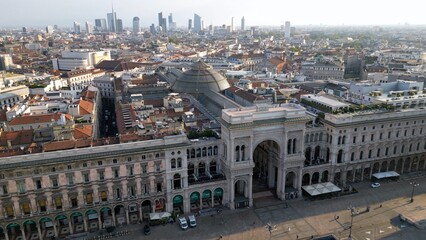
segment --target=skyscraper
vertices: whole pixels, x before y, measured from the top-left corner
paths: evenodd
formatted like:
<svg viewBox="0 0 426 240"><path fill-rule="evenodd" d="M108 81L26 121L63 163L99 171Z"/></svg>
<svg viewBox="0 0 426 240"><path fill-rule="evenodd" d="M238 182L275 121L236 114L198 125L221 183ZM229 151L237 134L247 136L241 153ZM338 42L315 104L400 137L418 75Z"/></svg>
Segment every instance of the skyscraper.
<svg viewBox="0 0 426 240"><path fill-rule="evenodd" d="M290 21L286 21L285 24L285 38L289 39L291 36L291 30Z"/></svg>
<svg viewBox="0 0 426 240"><path fill-rule="evenodd" d="M81 33L81 27L80 23L76 22L74 22L74 33L79 34Z"/></svg>
<svg viewBox="0 0 426 240"><path fill-rule="evenodd" d="M93 32L93 24L89 22L87 22L85 23L86 31L88 34L92 34Z"/></svg>
<svg viewBox="0 0 426 240"><path fill-rule="evenodd" d="M123 23L122 19L117 19L116 24L117 27L116 30L117 33L122 33L124 29L123 28Z"/></svg>
<svg viewBox="0 0 426 240"><path fill-rule="evenodd" d="M168 29L171 30L175 29L176 28L176 24L173 20L173 16L171 12L168 17Z"/></svg>
<svg viewBox="0 0 426 240"><path fill-rule="evenodd" d="M199 32L203 29L202 28L201 17L199 15L195 14L194 15L194 32L198 33Z"/></svg>
<svg viewBox="0 0 426 240"><path fill-rule="evenodd" d="M151 34L154 34L152 35L156 34L155 26L153 23L150 27L150 30Z"/></svg>
<svg viewBox="0 0 426 240"><path fill-rule="evenodd" d="M191 30L192 28L192 19L189 19L188 22L188 30Z"/></svg>
<svg viewBox="0 0 426 240"><path fill-rule="evenodd" d="M231 23L230 32L234 32L234 17L231 18Z"/></svg>
<svg viewBox="0 0 426 240"><path fill-rule="evenodd" d="M106 19L95 19L95 27L96 31L101 32L107 32L108 28L107 27L107 23Z"/></svg>
<svg viewBox="0 0 426 240"><path fill-rule="evenodd" d="M47 26L46 29L46 33L48 34L52 34L54 30L53 26Z"/></svg>
<svg viewBox="0 0 426 240"><path fill-rule="evenodd" d="M116 32L117 30L117 17L115 12L114 11L113 6L112 8L112 12L107 14L108 28L110 32Z"/></svg>
<svg viewBox="0 0 426 240"><path fill-rule="evenodd" d="M133 20L133 33L137 33L140 32L140 18L138 17L134 17Z"/></svg>
<svg viewBox="0 0 426 240"><path fill-rule="evenodd" d="M158 26L160 26L161 28L163 19L162 13L161 11L159 14L158 12Z"/></svg>
<svg viewBox="0 0 426 240"><path fill-rule="evenodd" d="M241 30L244 31L245 29L245 20L244 15L241 20Z"/></svg>

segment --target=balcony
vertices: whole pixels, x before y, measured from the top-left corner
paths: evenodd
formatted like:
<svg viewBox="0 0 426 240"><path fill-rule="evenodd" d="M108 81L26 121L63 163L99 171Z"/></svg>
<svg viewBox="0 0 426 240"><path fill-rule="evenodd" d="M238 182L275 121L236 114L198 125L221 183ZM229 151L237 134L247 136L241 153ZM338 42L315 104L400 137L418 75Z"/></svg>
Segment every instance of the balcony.
<svg viewBox="0 0 426 240"><path fill-rule="evenodd" d="M218 181L225 180L226 178L224 174L220 173L214 173L216 172L209 173L207 172L206 174L202 175L201 174L197 176L198 175L192 174L193 175L188 177L188 184L190 185L201 184L205 183Z"/></svg>

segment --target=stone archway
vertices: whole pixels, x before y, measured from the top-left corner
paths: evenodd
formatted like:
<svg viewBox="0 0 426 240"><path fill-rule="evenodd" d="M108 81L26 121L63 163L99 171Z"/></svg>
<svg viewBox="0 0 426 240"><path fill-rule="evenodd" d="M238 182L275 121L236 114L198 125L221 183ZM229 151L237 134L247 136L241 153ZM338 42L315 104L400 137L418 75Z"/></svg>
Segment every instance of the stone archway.
<svg viewBox="0 0 426 240"><path fill-rule="evenodd" d="M302 181L302 186L310 185L310 175L309 173L305 173L303 176Z"/></svg>
<svg viewBox="0 0 426 240"><path fill-rule="evenodd" d="M153 210L152 205L150 200L146 200L144 201L143 201L141 205L143 214L143 220L145 220L149 219L149 215Z"/></svg>
<svg viewBox="0 0 426 240"><path fill-rule="evenodd" d="M173 203L173 211L176 213L182 213L184 212L183 201L183 197L181 195L177 195L175 196L174 196L172 201Z"/></svg>
<svg viewBox="0 0 426 240"><path fill-rule="evenodd" d="M37 239L38 237L38 233L37 226L36 222L35 222L31 220L28 220L23 223L24 232L25 230L26 239Z"/></svg>
<svg viewBox="0 0 426 240"><path fill-rule="evenodd" d="M328 177L329 173L328 170L325 170L324 172L323 170L320 181L323 182L328 182Z"/></svg>
<svg viewBox="0 0 426 240"><path fill-rule="evenodd" d="M83 215L79 212L75 212L70 215L70 217L71 225L73 229L73 233L79 233L84 232L84 224Z"/></svg>
<svg viewBox="0 0 426 240"><path fill-rule="evenodd" d="M125 208L122 204L115 206L113 210L114 212L115 220L114 220L117 226L119 226L126 225L127 221L126 220L126 213Z"/></svg>
<svg viewBox="0 0 426 240"><path fill-rule="evenodd" d="M234 195L235 200L234 201L236 210L238 208L240 208L249 207L249 195L246 181L240 179L235 182L234 189Z"/></svg>
<svg viewBox="0 0 426 240"><path fill-rule="evenodd" d="M19 239L19 238L23 239L25 237L23 236L22 235L21 226L17 223L11 223L6 226L7 235L9 236L9 239Z"/></svg>
<svg viewBox="0 0 426 240"><path fill-rule="evenodd" d="M257 145L253 153L253 160L255 165L253 171L253 192L260 192L265 191L269 189L273 189L277 187L278 168L276 165L277 160L279 159L280 153L280 148L278 144L273 140L265 140Z"/></svg>
<svg viewBox="0 0 426 240"><path fill-rule="evenodd" d="M68 217L62 214L59 215L55 217L57 233L58 233L58 236L62 237L66 236L70 234L69 224L68 221L69 221Z"/></svg>
<svg viewBox="0 0 426 240"><path fill-rule="evenodd" d="M376 173L380 172L380 164L381 163L377 162L373 164L373 171L372 172L373 174Z"/></svg>
<svg viewBox="0 0 426 240"><path fill-rule="evenodd" d="M318 184L320 180L320 176L319 172L314 172L312 175L311 185L312 184Z"/></svg>
<svg viewBox="0 0 426 240"><path fill-rule="evenodd" d="M388 168L388 164L387 161L383 161L385 162L382 162L380 172L387 172Z"/></svg>

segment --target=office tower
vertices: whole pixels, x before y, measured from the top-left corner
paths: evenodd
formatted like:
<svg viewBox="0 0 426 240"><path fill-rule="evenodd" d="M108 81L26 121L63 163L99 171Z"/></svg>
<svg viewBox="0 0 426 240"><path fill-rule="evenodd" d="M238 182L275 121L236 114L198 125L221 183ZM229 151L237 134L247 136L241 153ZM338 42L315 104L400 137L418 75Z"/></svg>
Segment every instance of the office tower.
<svg viewBox="0 0 426 240"><path fill-rule="evenodd" d="M234 32L234 17L231 18L231 23L230 32Z"/></svg>
<svg viewBox="0 0 426 240"><path fill-rule="evenodd" d="M171 12L168 17L168 26L169 30L172 30L176 28L176 24L177 23L173 22L173 16Z"/></svg>
<svg viewBox="0 0 426 240"><path fill-rule="evenodd" d="M76 22L74 22L74 33L79 34L81 33L81 27L80 23Z"/></svg>
<svg viewBox="0 0 426 240"><path fill-rule="evenodd" d="M54 30L53 26L47 26L46 29L46 33L48 34L52 34Z"/></svg>
<svg viewBox="0 0 426 240"><path fill-rule="evenodd" d="M23 33L27 33L27 27L22 27L22 31Z"/></svg>
<svg viewBox="0 0 426 240"><path fill-rule="evenodd" d="M133 20L133 33L137 33L140 32L140 18L138 17L134 17Z"/></svg>
<svg viewBox="0 0 426 240"><path fill-rule="evenodd" d="M123 23L122 19L117 19L116 23L117 29L116 27L116 32L121 33L123 32Z"/></svg>
<svg viewBox="0 0 426 240"><path fill-rule="evenodd" d="M244 15L241 20L241 30L244 31L245 29L245 20Z"/></svg>
<svg viewBox="0 0 426 240"><path fill-rule="evenodd" d="M151 34L156 34L155 26L153 23L150 27L150 30Z"/></svg>
<svg viewBox="0 0 426 240"><path fill-rule="evenodd" d="M107 14L108 26L109 31L112 32L116 32L117 30L117 17L115 12L114 11L113 6L112 8L112 12Z"/></svg>
<svg viewBox="0 0 426 240"><path fill-rule="evenodd" d="M87 22L85 23L86 27L86 31L88 34L92 34L93 32L93 24L89 22Z"/></svg>
<svg viewBox="0 0 426 240"><path fill-rule="evenodd" d="M291 32L290 21L286 21L285 24L285 38L288 38L286 39L290 38Z"/></svg>
<svg viewBox="0 0 426 240"><path fill-rule="evenodd" d="M101 32L107 32L107 23L106 19L95 19L95 25L96 31Z"/></svg>
<svg viewBox="0 0 426 240"><path fill-rule="evenodd" d="M10 54L0 54L0 70L6 71L4 70L10 70L11 65L13 65L12 56L11 58Z"/></svg>
<svg viewBox="0 0 426 240"><path fill-rule="evenodd" d="M167 20L168 19L164 18L163 17L162 22L161 28L163 32L167 32L168 31L167 26Z"/></svg>
<svg viewBox="0 0 426 240"><path fill-rule="evenodd" d="M195 14L194 15L194 32L198 32L197 33L201 31L202 30L201 21L201 17L199 15Z"/></svg>
<svg viewBox="0 0 426 240"><path fill-rule="evenodd" d="M192 19L189 19L188 22L188 30L191 30L192 28Z"/></svg>
<svg viewBox="0 0 426 240"><path fill-rule="evenodd" d="M159 14L158 12L158 26L160 26L161 28L163 19L162 13L161 11Z"/></svg>
<svg viewBox="0 0 426 240"><path fill-rule="evenodd" d="M55 31L59 30L58 25L54 25L54 30L57 30Z"/></svg>

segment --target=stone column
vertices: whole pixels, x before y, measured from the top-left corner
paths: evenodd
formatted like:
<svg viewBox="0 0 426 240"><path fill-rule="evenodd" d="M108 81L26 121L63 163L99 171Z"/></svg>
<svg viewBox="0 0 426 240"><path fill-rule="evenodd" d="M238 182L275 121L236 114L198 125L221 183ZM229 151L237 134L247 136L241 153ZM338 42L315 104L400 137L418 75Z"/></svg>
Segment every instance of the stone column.
<svg viewBox="0 0 426 240"><path fill-rule="evenodd" d="M8 231L6 230L8 229L4 230L5 238L7 240L9 240Z"/></svg>
<svg viewBox="0 0 426 240"><path fill-rule="evenodd" d="M117 226L116 219L116 217L114 209L113 208L111 212L112 212L113 225L116 226Z"/></svg>
<svg viewBox="0 0 426 240"><path fill-rule="evenodd" d="M98 225L99 223L98 229L100 229L98 230L103 229L102 220L101 219L101 215L99 212L98 221Z"/></svg>
<svg viewBox="0 0 426 240"><path fill-rule="evenodd" d="M40 226L38 222L36 226L37 226L38 236L39 234L39 239L42 240L43 238L42 232Z"/></svg>
<svg viewBox="0 0 426 240"><path fill-rule="evenodd" d="M39 211L38 210L37 204L34 196L29 197L30 200L31 210L32 213Z"/></svg>
<svg viewBox="0 0 426 240"><path fill-rule="evenodd" d="M126 223L129 224L130 223L129 212L128 208L125 209L126 217Z"/></svg>
<svg viewBox="0 0 426 240"><path fill-rule="evenodd" d="M21 229L21 232L23 240L24 240L28 239L26 238L26 234L24 228L24 226L23 226L19 229Z"/></svg>
<svg viewBox="0 0 426 240"><path fill-rule="evenodd" d="M136 195L138 196L142 195L142 189L141 182L141 178L137 177L139 178L136 178Z"/></svg>
<svg viewBox="0 0 426 240"><path fill-rule="evenodd" d="M84 229L86 233L87 231L88 233L88 225L86 217L88 216L83 216Z"/></svg>
<svg viewBox="0 0 426 240"><path fill-rule="evenodd" d="M142 206L140 205L138 205L139 209L139 213L140 221L141 223L143 221L143 217Z"/></svg>
<svg viewBox="0 0 426 240"><path fill-rule="evenodd" d="M70 234L73 234L74 232L73 225L72 227L71 219L68 221Z"/></svg>
<svg viewBox="0 0 426 240"><path fill-rule="evenodd" d="M232 177L230 183L231 183L229 195L229 207L231 210L235 209L235 188L234 190L235 186L235 179L236 178Z"/></svg>
<svg viewBox="0 0 426 240"><path fill-rule="evenodd" d="M56 227L57 224L57 221L55 220L53 220L54 235L56 237L58 237L57 225Z"/></svg>
<svg viewBox="0 0 426 240"><path fill-rule="evenodd" d="M248 193L249 203L249 207L252 207L253 205L252 187L252 178L253 174L251 173L249 174L248 185Z"/></svg>

